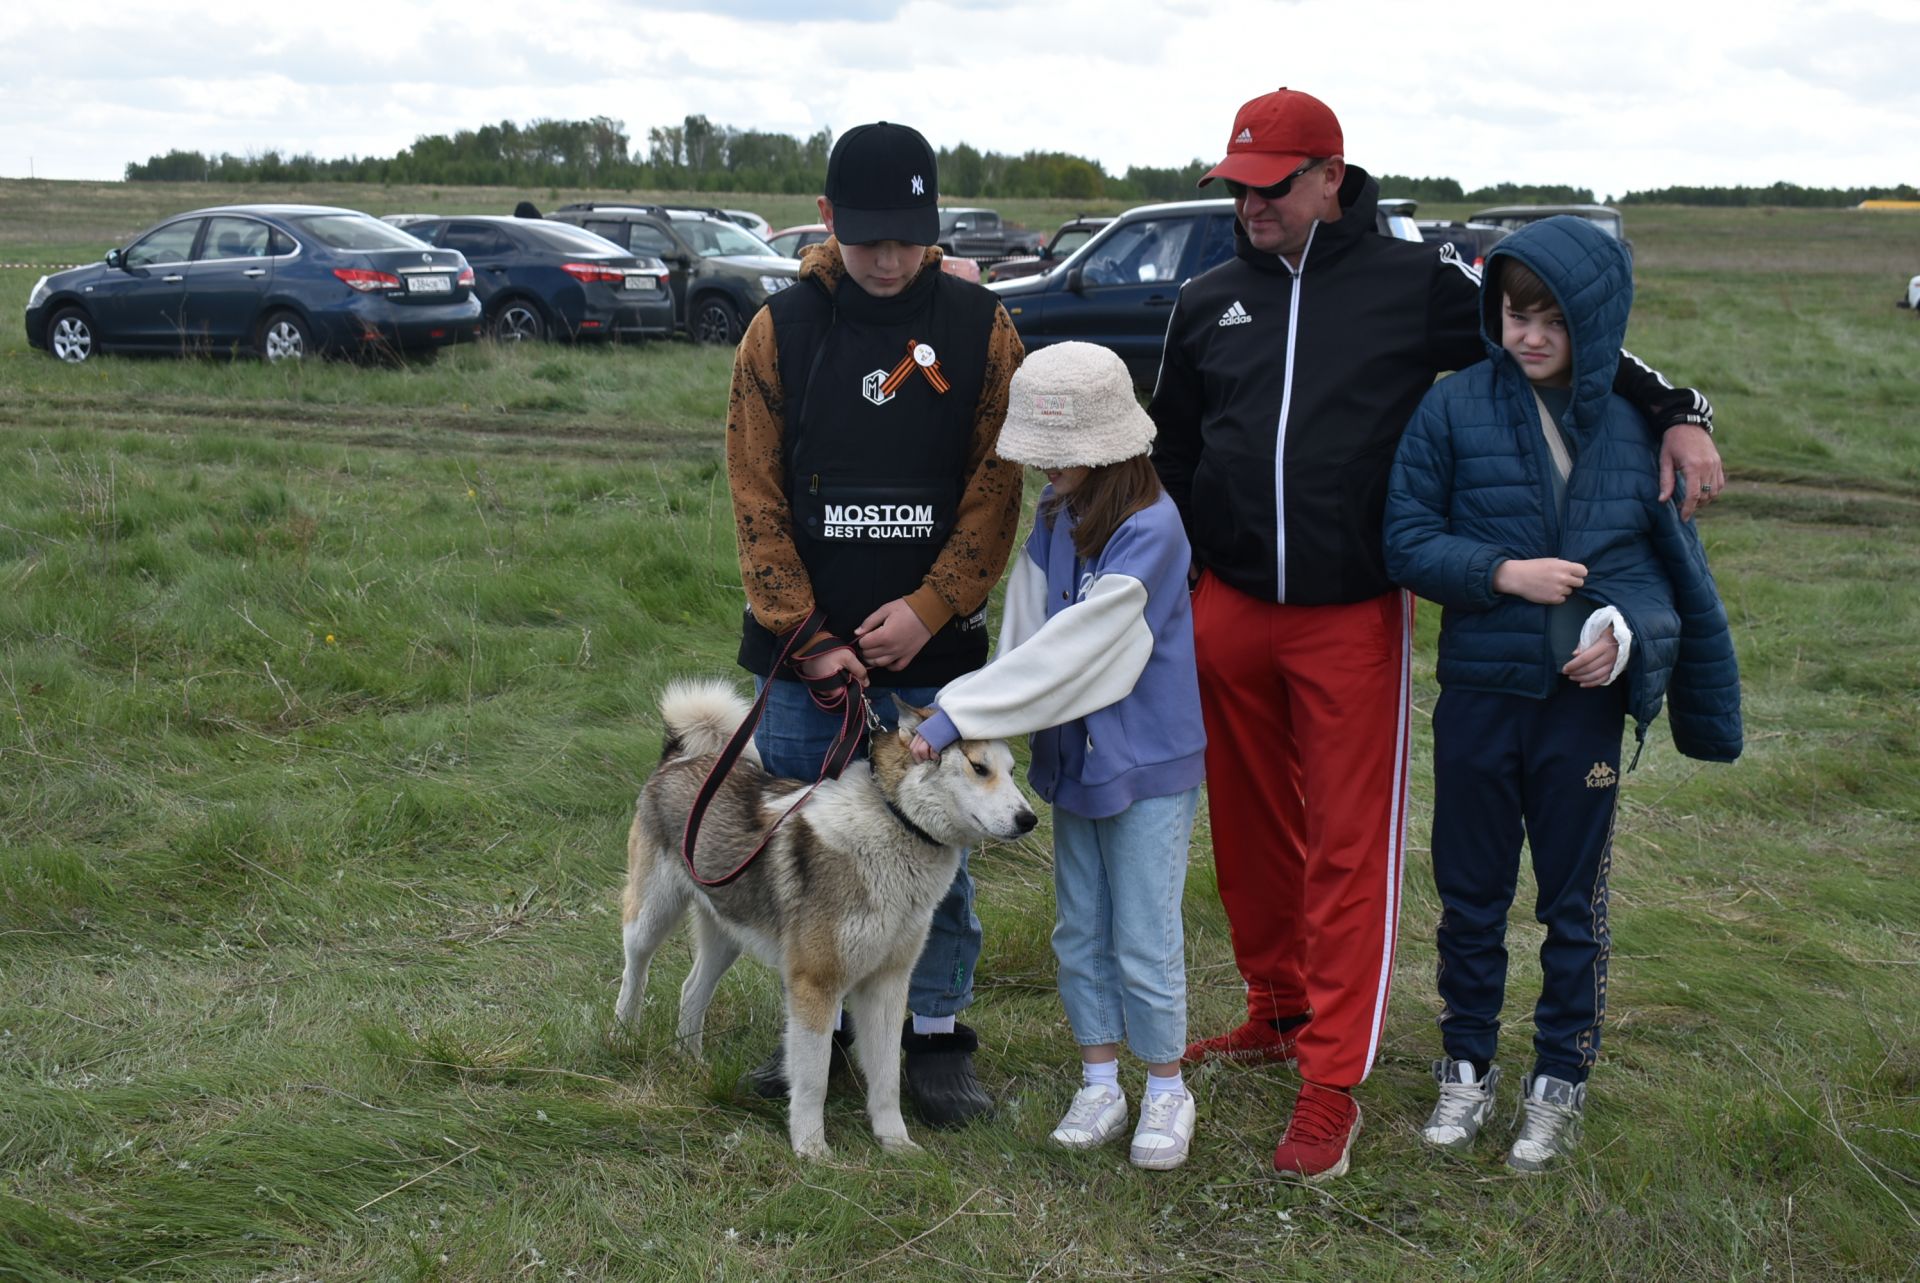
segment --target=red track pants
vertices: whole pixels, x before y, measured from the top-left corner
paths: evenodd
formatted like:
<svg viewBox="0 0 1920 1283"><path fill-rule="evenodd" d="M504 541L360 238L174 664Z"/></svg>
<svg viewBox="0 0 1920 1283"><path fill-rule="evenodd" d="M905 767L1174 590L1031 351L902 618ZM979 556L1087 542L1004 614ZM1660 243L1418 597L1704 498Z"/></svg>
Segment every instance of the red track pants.
<svg viewBox="0 0 1920 1283"><path fill-rule="evenodd" d="M1408 773L1412 597L1400 591L1351 605L1294 606L1249 597L1209 574L1203 576L1193 600L1197 663L1206 730L1208 794L1218 884L1253 1020L1312 1014L1297 1038L1302 1078L1327 1086L1350 1089L1366 1078L1377 1052L1385 1020L1400 904Z"/></svg>

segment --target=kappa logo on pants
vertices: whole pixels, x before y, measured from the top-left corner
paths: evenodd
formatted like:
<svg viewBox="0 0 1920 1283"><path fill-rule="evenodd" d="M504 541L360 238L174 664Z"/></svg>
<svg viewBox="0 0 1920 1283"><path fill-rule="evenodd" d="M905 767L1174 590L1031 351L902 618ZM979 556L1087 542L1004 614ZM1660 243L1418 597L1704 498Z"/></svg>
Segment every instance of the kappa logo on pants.
<svg viewBox="0 0 1920 1283"><path fill-rule="evenodd" d="M1607 763L1597 762L1586 775L1586 787L1594 789L1612 788L1617 782L1617 773Z"/></svg>

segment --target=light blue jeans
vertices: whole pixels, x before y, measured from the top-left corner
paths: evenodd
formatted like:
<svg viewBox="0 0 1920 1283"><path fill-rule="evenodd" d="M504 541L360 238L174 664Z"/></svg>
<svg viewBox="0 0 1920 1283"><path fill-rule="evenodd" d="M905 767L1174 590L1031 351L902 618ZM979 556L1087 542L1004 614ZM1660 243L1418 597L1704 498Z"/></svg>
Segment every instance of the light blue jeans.
<svg viewBox="0 0 1920 1283"><path fill-rule="evenodd" d="M958 1014L972 1003L974 971L982 948L983 930L974 910L974 889L968 869L968 853L964 850L952 885L934 911L930 933L912 976L909 991L909 1011L922 1016L938 1017ZM822 712L801 683L787 680L775 681L754 740L765 768L776 776L812 781L819 776L824 756L840 726L839 715ZM870 705L888 728L898 725L894 695L919 708L933 704L939 688L870 688ZM756 690L764 683L756 677Z"/></svg>
<svg viewBox="0 0 1920 1283"><path fill-rule="evenodd" d="M1182 904L1189 844L1199 791L1197 787L1181 793L1139 800L1117 816L1092 820L1054 808L1056 925L1052 935L1062 1001L1079 1046L1125 1043L1142 1061L1156 1065L1179 1060L1187 1039Z"/></svg>

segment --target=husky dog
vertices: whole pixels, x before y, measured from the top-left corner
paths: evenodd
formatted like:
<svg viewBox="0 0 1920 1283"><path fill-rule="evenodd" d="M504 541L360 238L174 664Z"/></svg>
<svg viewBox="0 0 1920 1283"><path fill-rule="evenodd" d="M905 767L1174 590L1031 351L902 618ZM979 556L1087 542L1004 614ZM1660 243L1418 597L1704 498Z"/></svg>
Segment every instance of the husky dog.
<svg viewBox="0 0 1920 1283"><path fill-rule="evenodd" d="M904 1022L910 975L929 932L932 912L953 881L961 849L986 838L1012 839L1034 828L1036 815L1012 778L1013 758L1004 741L961 741L934 762L915 763L908 746L925 712L900 704L900 730L873 732L870 765L859 761L817 788L803 808L784 821L743 875L725 887L701 887L689 875L680 849L689 811L719 752L751 710L735 689L721 681L671 683L660 700L666 732L661 761L641 791L629 835L629 872L623 903L625 968L616 1008L620 1021L635 1022L653 954L692 906L693 962L681 990L678 1036L693 1054L700 1054L703 1019L718 982L744 949L780 972L785 990L790 1142L797 1153L814 1159L828 1156L822 1116L834 1022L844 1003L860 1035L853 1043L867 1087L867 1108L876 1137L888 1151L914 1150L899 1105L898 1031ZM808 784L769 776L750 744L706 811L694 856L701 877L718 878L758 846Z"/></svg>

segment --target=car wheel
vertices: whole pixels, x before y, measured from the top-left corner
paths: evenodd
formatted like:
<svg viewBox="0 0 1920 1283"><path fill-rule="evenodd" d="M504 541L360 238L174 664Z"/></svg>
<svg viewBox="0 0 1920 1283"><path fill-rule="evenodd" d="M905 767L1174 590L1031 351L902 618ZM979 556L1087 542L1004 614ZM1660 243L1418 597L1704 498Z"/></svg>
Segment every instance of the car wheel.
<svg viewBox="0 0 1920 1283"><path fill-rule="evenodd" d="M263 324L256 345L259 355L265 360L272 363L303 360L313 349L311 332L307 324L296 313L281 311L269 316Z"/></svg>
<svg viewBox="0 0 1920 1283"><path fill-rule="evenodd" d="M51 319L47 328L48 351L63 362L78 364L89 360L96 350L95 337L90 317L82 310L76 307L61 308Z"/></svg>
<svg viewBox="0 0 1920 1283"><path fill-rule="evenodd" d="M489 334L497 341L505 343L540 340L546 336L546 324L539 308L528 300L516 298L507 301L496 310L489 323Z"/></svg>
<svg viewBox="0 0 1920 1283"><path fill-rule="evenodd" d="M725 298L710 294L696 304L690 327L691 335L697 343L737 345L745 329L739 311Z"/></svg>

